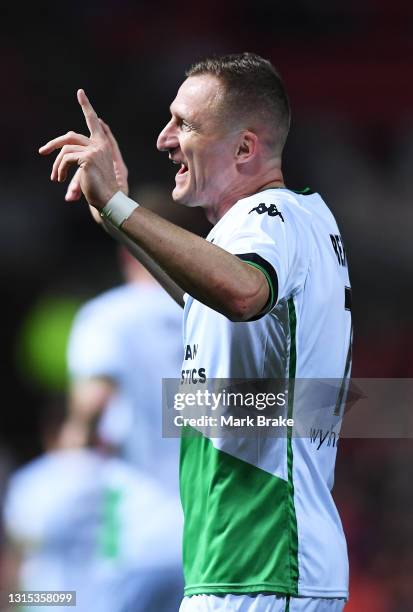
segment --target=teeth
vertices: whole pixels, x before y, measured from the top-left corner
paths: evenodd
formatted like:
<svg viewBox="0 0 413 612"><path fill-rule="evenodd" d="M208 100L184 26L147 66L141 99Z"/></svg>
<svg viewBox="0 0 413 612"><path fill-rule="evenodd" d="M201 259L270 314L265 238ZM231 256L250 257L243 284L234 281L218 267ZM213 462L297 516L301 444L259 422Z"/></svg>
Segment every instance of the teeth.
<svg viewBox="0 0 413 612"><path fill-rule="evenodd" d="M184 162L176 160L171 159L172 163L175 165L179 165L181 171L188 170L188 168L186 164Z"/></svg>

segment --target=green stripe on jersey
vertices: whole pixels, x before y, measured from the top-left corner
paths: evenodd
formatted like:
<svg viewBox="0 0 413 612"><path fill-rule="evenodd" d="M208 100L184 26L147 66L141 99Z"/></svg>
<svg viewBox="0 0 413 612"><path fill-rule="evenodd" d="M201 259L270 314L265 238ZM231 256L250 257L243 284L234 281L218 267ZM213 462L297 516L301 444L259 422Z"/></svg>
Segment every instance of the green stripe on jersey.
<svg viewBox="0 0 413 612"><path fill-rule="evenodd" d="M290 571L296 567L296 561L289 558L294 546L291 542L289 487L288 482L216 448L208 438L197 434L182 437L181 462L181 494L185 517L183 557L186 587L184 595L207 594L275 592L280 593L296 593L296 575Z"/></svg>
<svg viewBox="0 0 413 612"><path fill-rule="evenodd" d="M293 594L298 594L298 579L299 575L298 562L298 535L297 522L294 501L293 462L292 428L288 426L287 435L287 456L288 478L289 506L289 515L290 545L289 558L291 562L290 570L292 579L296 585ZM288 418L293 418L294 388L296 372L296 314L293 298L289 298L288 303L289 328L290 332L289 369Z"/></svg>
<svg viewBox="0 0 413 612"><path fill-rule="evenodd" d="M314 193L308 186L303 189L299 190L290 189L290 191L291 191L299 195L311 195Z"/></svg>
<svg viewBox="0 0 413 612"><path fill-rule="evenodd" d="M275 303L275 291L273 285L273 283L268 273L263 266L249 260L243 260L245 264L246 263L256 268L262 272L266 278L269 286L270 291L269 302L267 303L271 304L270 308L267 310L271 310Z"/></svg>
<svg viewBox="0 0 413 612"><path fill-rule="evenodd" d="M99 543L99 551L101 556L108 558L115 558L119 555L120 533L120 505L122 497L122 491L112 488L108 488L104 490L103 517L103 521L100 534Z"/></svg>

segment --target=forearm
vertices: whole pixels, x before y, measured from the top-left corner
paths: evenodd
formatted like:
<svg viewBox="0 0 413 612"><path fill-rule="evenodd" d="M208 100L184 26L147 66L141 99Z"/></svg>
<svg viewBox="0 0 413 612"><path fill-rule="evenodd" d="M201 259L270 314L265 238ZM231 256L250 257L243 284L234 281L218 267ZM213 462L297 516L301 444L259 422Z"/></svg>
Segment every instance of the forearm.
<svg viewBox="0 0 413 612"><path fill-rule="evenodd" d="M179 306L183 307L184 303L183 299L184 293L182 289L147 253L124 232L118 229L108 222L104 221L103 225L108 233L119 242L125 246L128 250L152 275L178 304Z"/></svg>
<svg viewBox="0 0 413 612"><path fill-rule="evenodd" d="M138 207L122 225L122 232L151 258L172 280L176 285L196 299L233 320L247 320L259 312L264 306L268 298L268 285L262 273L221 248L169 222L143 207Z"/></svg>

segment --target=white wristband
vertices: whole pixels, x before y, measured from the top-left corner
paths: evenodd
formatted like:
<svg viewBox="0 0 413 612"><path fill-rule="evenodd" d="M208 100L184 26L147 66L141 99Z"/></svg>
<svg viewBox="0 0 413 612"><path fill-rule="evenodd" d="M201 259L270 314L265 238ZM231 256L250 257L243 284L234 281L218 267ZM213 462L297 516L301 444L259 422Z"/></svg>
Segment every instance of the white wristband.
<svg viewBox="0 0 413 612"><path fill-rule="evenodd" d="M101 211L101 216L119 229L136 208L140 205L128 197L122 192L118 190L112 197Z"/></svg>

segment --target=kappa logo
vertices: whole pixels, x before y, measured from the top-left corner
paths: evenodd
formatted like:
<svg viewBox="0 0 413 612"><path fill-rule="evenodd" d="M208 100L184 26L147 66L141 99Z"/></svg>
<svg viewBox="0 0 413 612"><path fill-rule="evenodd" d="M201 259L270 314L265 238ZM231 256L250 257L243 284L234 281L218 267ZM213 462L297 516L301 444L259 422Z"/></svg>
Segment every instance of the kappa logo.
<svg viewBox="0 0 413 612"><path fill-rule="evenodd" d="M268 213L269 216L274 217L279 216L283 223L284 219L281 212L278 210L276 205L272 204L268 206L264 203L260 203L260 204L251 210L250 210L248 214L250 214L255 211L259 214L262 215L260 214Z"/></svg>

